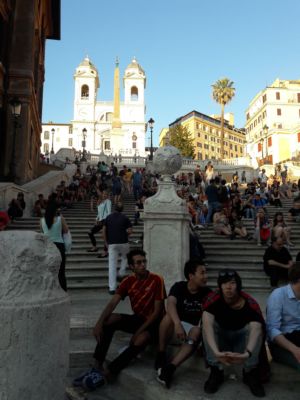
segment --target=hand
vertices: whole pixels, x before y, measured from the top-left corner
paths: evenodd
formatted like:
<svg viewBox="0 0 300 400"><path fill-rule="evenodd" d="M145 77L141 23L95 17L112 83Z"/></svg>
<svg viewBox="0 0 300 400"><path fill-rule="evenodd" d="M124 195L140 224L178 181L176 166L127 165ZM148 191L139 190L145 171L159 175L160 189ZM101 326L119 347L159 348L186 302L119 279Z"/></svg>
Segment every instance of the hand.
<svg viewBox="0 0 300 400"><path fill-rule="evenodd" d="M175 325L175 333L177 338L183 342L184 342L186 338L186 334L184 329L181 323L180 322L176 324Z"/></svg>
<svg viewBox="0 0 300 400"><path fill-rule="evenodd" d="M98 342L100 342L101 338L103 335L103 328L102 324L99 324L97 323L94 328L93 331L93 335L97 341Z"/></svg>
<svg viewBox="0 0 300 400"><path fill-rule="evenodd" d="M227 352L219 352L215 353L215 355L218 361L227 366L231 365L232 363L231 359L227 356Z"/></svg>
<svg viewBox="0 0 300 400"><path fill-rule="evenodd" d="M227 359L230 363L231 364L243 364L250 356L248 352L241 353L227 352Z"/></svg>

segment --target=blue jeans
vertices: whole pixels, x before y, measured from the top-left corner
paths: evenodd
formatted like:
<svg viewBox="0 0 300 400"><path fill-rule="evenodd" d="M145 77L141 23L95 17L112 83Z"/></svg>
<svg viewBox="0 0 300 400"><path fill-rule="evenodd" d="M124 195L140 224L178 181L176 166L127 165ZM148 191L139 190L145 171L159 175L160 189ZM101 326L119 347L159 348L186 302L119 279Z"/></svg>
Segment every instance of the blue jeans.
<svg viewBox="0 0 300 400"><path fill-rule="evenodd" d="M214 202L208 202L208 213L206 218L206 222L207 224L211 222L212 217L213 213L217 210L217 208L221 206L220 202L216 201Z"/></svg>
<svg viewBox="0 0 300 400"><path fill-rule="evenodd" d="M249 325L247 325L243 328L239 330L235 331L226 330L220 327L218 323L214 321L214 330L215 340L217 344L219 351L228 351L240 353L244 353L246 348L250 331ZM262 335L260 335L251 356L244 363L244 368L246 372L254 368L258 365L259 361L259 355L262 344ZM210 366L215 366L219 368L219 369L223 369L223 364L219 362L211 348L210 349L204 334L203 339L205 348L206 356L207 361Z"/></svg>

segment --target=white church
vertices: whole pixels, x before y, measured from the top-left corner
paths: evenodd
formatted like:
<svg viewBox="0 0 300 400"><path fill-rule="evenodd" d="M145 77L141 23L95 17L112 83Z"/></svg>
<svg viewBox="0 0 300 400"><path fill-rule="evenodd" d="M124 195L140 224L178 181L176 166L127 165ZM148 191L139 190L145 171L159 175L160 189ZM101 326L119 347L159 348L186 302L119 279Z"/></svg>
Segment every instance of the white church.
<svg viewBox="0 0 300 400"><path fill-rule="evenodd" d="M74 117L70 123L57 123L51 122L42 124L41 144L41 153L46 154L55 153L62 148L74 149L78 151L85 150L93 154L140 156L145 157L145 140L146 128L145 113L146 109L144 93L146 85L146 77L144 71L135 58L131 62L125 70L123 78L124 94L124 101L120 102L120 73L118 59L116 63L114 73L114 101L97 100L100 79L97 69L87 56L76 69L74 76L75 89L74 100Z"/></svg>

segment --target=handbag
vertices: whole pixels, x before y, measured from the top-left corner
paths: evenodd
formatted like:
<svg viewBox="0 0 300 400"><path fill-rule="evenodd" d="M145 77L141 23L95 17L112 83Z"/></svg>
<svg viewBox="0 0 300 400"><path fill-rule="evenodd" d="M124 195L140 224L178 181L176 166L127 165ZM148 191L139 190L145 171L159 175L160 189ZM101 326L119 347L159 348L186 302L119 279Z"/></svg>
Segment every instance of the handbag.
<svg viewBox="0 0 300 400"><path fill-rule="evenodd" d="M72 244L72 238L70 230L69 229L67 233L63 233L63 238L65 249L65 253L67 254L71 252Z"/></svg>

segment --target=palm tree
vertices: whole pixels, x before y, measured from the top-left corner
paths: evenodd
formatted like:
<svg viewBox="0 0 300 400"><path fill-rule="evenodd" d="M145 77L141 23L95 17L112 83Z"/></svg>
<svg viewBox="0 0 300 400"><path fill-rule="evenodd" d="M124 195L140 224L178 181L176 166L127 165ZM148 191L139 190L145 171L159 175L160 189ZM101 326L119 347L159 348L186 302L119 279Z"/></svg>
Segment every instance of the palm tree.
<svg viewBox="0 0 300 400"><path fill-rule="evenodd" d="M213 90L212 94L213 98L217 103L221 105L221 135L220 142L221 146L220 151L220 158L223 159L224 157L224 109L227 104L231 101L235 94L234 82L229 80L228 78L222 78L215 82L212 86Z"/></svg>

